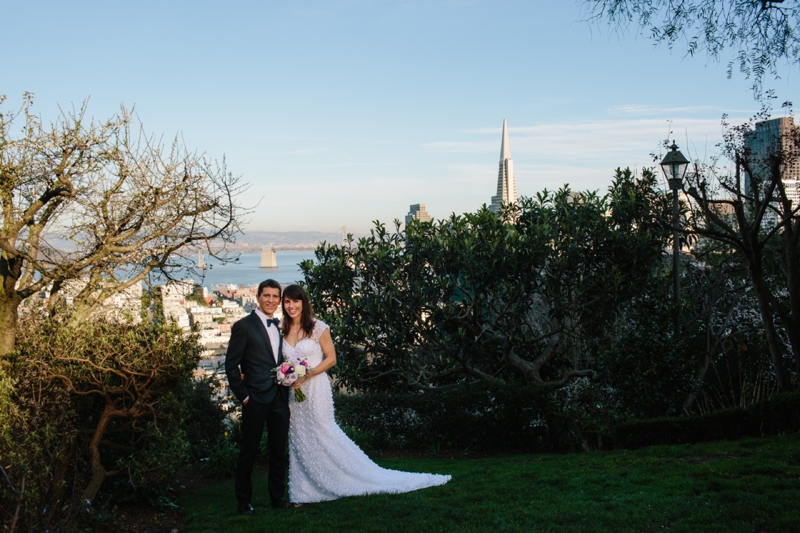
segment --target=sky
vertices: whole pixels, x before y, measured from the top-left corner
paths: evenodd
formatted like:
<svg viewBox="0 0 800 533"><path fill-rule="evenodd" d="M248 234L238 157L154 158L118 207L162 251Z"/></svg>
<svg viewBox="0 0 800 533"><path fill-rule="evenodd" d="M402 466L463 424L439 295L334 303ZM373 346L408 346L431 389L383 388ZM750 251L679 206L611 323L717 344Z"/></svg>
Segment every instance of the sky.
<svg viewBox="0 0 800 533"><path fill-rule="evenodd" d="M579 0L545 1L461 0L188 1L86 2L0 0L1 21L0 94L7 95L6 110L17 109L24 91L35 93L34 110L46 122L55 121L59 108L79 107L88 97L88 112L101 120L115 114L121 104L134 108L146 131L170 139L178 134L187 147L221 160L249 186L240 203L254 208L244 228L263 231L367 232L376 220L386 223L405 218L411 204L424 203L433 218L475 211L496 193L502 122L507 119L518 194L527 197L568 184L574 190L607 190L616 167L650 167L665 138L674 138L686 156L705 161L718 152L723 113L740 122L759 110L748 81L740 73L727 80L727 59L718 63L701 54L689 58L681 48L656 47L633 29L621 32L586 22L588 15ZM783 64L780 79L767 82L780 101L800 101L799 72Z"/></svg>

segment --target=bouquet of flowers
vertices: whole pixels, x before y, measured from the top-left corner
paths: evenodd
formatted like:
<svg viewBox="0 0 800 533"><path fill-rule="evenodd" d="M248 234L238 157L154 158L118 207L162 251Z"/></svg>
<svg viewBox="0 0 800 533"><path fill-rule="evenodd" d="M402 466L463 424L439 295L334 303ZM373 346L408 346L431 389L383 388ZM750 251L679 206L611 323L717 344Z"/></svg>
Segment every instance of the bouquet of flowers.
<svg viewBox="0 0 800 533"><path fill-rule="evenodd" d="M306 375L309 365L305 358L292 358L283 361L275 370L277 382L281 385L292 387L297 380ZM294 388L295 401L300 402L305 401L306 397L301 388Z"/></svg>

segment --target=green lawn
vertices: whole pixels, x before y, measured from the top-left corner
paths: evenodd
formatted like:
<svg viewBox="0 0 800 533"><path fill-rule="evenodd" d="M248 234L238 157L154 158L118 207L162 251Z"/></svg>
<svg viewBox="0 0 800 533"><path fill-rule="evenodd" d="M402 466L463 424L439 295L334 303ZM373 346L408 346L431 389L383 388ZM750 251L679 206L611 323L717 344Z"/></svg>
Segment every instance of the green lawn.
<svg viewBox="0 0 800 533"><path fill-rule="evenodd" d="M387 459L377 461L387 468L452 474L453 478L447 485L405 494L356 497L280 511L269 510L265 474L255 476L255 516L243 517L236 514L232 479L184 495L179 502L188 522L183 532L340 531L384 532L389 531L429 532L438 531L490 532L507 531L594 531L753 532L800 532L800 436L785 436L773 438L648 448L634 451L593 452L562 455L519 455L480 459Z"/></svg>

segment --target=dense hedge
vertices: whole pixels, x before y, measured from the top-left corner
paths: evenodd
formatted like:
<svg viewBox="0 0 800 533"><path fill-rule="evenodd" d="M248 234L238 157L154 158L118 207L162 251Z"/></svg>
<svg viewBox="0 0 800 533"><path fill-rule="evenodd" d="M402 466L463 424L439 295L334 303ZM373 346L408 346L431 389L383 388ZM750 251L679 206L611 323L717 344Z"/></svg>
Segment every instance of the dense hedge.
<svg viewBox="0 0 800 533"><path fill-rule="evenodd" d="M561 438L567 425L552 398L549 390L515 385L495 386L481 384L476 386L440 391L427 391L410 394L337 394L335 398L337 419L340 425L361 444L382 449L427 448L492 451L541 451L561 448Z"/></svg>
<svg viewBox="0 0 800 533"><path fill-rule="evenodd" d="M629 448L764 436L786 433L800 432L800 391L776 395L771 399L747 408L731 408L696 417L665 417L625 422L599 434L579 427L597 427L593 424L577 424L559 405L547 389L514 385L496 386L482 384L443 392L429 391L401 394L339 394L335 395L336 413L339 424L358 444L367 449L413 449L489 451L524 451L531 452L575 450L595 442L600 447Z"/></svg>
<svg viewBox="0 0 800 533"><path fill-rule="evenodd" d="M666 417L628 422L616 427L612 432L612 438L615 448L635 448L659 444L671 444L692 443L717 440L733 440L741 438L767 436L784 433L800 433L800 390L789 393L779 394L770 399L747 408L731 408L696 417Z"/></svg>

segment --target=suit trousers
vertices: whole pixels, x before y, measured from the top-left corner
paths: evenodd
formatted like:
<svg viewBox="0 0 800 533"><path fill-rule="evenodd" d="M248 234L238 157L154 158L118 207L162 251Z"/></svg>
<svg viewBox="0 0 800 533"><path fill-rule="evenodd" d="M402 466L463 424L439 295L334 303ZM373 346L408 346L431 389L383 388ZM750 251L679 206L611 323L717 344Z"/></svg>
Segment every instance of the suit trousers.
<svg viewBox="0 0 800 533"><path fill-rule="evenodd" d="M284 497L286 472L288 465L288 455L287 450L290 410L287 402L279 390L269 404L258 403L251 398L242 409L242 438L235 476L235 493L239 504L250 504L252 499L252 470L259 451L259 445L266 425L269 447L268 491L272 502L279 501Z"/></svg>

